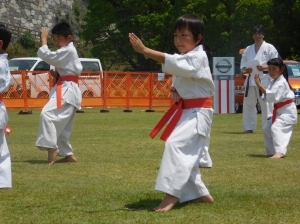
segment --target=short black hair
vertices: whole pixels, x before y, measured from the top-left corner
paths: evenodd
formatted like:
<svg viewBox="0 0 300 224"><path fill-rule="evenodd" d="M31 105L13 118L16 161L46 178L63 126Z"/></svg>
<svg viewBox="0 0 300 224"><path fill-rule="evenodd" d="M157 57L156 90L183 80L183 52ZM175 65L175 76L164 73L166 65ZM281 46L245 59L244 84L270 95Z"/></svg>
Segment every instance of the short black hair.
<svg viewBox="0 0 300 224"><path fill-rule="evenodd" d="M196 41L197 40L199 35L203 36L202 37L202 38L198 45L203 45L203 50L206 52L209 62L211 61L213 52L212 51L210 47L206 44L204 44L204 33L205 27L204 23L202 19L196 15L192 14L186 14L181 16L176 20L176 21L174 25L174 32L175 32L184 28L188 28L193 35L194 40Z"/></svg>
<svg viewBox="0 0 300 224"><path fill-rule="evenodd" d="M264 35L264 30L262 25L258 25L254 26L252 34L253 32L253 34L256 33L260 33Z"/></svg>
<svg viewBox="0 0 300 224"><path fill-rule="evenodd" d="M198 38L199 34L202 35L202 39L200 43L198 45L202 44L203 37L204 33L204 23L202 19L197 16L193 14L187 14L180 16L176 21L174 27L174 32L176 32L176 30L180 30L184 28L188 28L193 35L195 42Z"/></svg>
<svg viewBox="0 0 300 224"><path fill-rule="evenodd" d="M72 35L72 31L70 25L68 23L64 22L59 22L61 23L58 23L52 28L51 33L54 34L58 35L63 36L66 38L67 36Z"/></svg>
<svg viewBox="0 0 300 224"><path fill-rule="evenodd" d="M4 50L6 50L10 42L12 34L11 33L3 23L0 23L0 41L1 39L3 43L2 48Z"/></svg>

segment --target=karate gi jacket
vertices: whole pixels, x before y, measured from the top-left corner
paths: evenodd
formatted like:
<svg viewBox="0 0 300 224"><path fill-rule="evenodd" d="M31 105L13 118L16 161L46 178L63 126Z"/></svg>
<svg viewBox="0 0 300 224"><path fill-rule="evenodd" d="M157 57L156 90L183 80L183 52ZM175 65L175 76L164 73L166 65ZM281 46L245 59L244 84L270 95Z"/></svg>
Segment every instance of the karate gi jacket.
<svg viewBox="0 0 300 224"><path fill-rule="evenodd" d="M79 60L76 48L74 46L72 41L66 46L61 48L55 51L50 51L47 45L43 45L43 46L39 48L37 54L42 60L51 65L55 66L55 71L58 72L61 77L66 76L72 75L76 76L80 76L83 68L81 63ZM81 92L77 84L72 82L64 81L62 83L62 92L63 100L79 109L81 108L82 97ZM49 97L56 97L56 86L54 86L51 91Z"/></svg>

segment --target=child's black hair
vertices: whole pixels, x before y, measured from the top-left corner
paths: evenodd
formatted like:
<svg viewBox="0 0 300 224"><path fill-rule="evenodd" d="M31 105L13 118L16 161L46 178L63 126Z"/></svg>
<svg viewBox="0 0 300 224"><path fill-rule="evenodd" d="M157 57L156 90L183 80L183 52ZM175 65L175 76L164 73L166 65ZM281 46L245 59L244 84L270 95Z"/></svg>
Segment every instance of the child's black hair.
<svg viewBox="0 0 300 224"><path fill-rule="evenodd" d="M68 23L64 22L59 22L61 23L58 23L52 28L51 33L57 35L64 36L65 38L70 35L72 35L72 31L70 25Z"/></svg>
<svg viewBox="0 0 300 224"><path fill-rule="evenodd" d="M291 90L293 90L288 80L288 73L286 65L284 64L282 59L280 58L272 58L274 59L270 59L267 63L267 65L271 65L279 67L281 70L283 67L283 72L282 74L286 80Z"/></svg>
<svg viewBox="0 0 300 224"><path fill-rule="evenodd" d="M10 31L8 30L4 24L0 23L0 41L1 39L3 43L2 48L5 51L7 48L10 42L11 38L11 36L12 36Z"/></svg>
<svg viewBox="0 0 300 224"><path fill-rule="evenodd" d="M211 61L212 57L212 51L209 47L209 46L203 43L204 35L204 23L202 19L195 15L191 14L187 14L180 16L176 21L174 27L174 32L177 32L175 31L180 30L186 27L190 30L193 35L195 42L198 38L199 34L203 37L202 38L198 45L203 45L203 48L207 55L209 61Z"/></svg>

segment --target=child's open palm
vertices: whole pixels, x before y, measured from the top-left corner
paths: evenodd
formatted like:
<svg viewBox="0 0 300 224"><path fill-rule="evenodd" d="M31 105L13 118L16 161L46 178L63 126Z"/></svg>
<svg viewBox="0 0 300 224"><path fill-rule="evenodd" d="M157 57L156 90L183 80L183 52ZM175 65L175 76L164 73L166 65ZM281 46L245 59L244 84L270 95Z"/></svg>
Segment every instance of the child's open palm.
<svg viewBox="0 0 300 224"><path fill-rule="evenodd" d="M132 46L135 51L139 53L142 53L145 48L146 48L140 39L133 33L129 33L129 39Z"/></svg>

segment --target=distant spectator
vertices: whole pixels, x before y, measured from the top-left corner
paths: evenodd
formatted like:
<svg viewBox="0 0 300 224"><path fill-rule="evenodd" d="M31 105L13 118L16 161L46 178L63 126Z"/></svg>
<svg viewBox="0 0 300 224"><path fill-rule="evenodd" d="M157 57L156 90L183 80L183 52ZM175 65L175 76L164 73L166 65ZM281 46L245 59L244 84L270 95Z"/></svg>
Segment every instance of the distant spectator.
<svg viewBox="0 0 300 224"><path fill-rule="evenodd" d="M256 85L254 78L254 74L252 74L252 68L247 67L247 63L255 60L259 60L259 65L256 67L263 86L267 87L270 82L270 78L268 74L268 70L267 61L273 58L278 57L278 53L274 46L264 41L264 32L262 26L255 26L252 33L252 37L255 43L247 47L244 51L242 55L241 64L241 69L242 73L247 73L249 74L245 82L245 92L243 104L243 123L244 133L253 133L254 130L256 130L257 116L257 112L256 105L258 100L261 108L262 118L262 127L271 113L273 105L265 102L260 98L261 94L259 89Z"/></svg>

